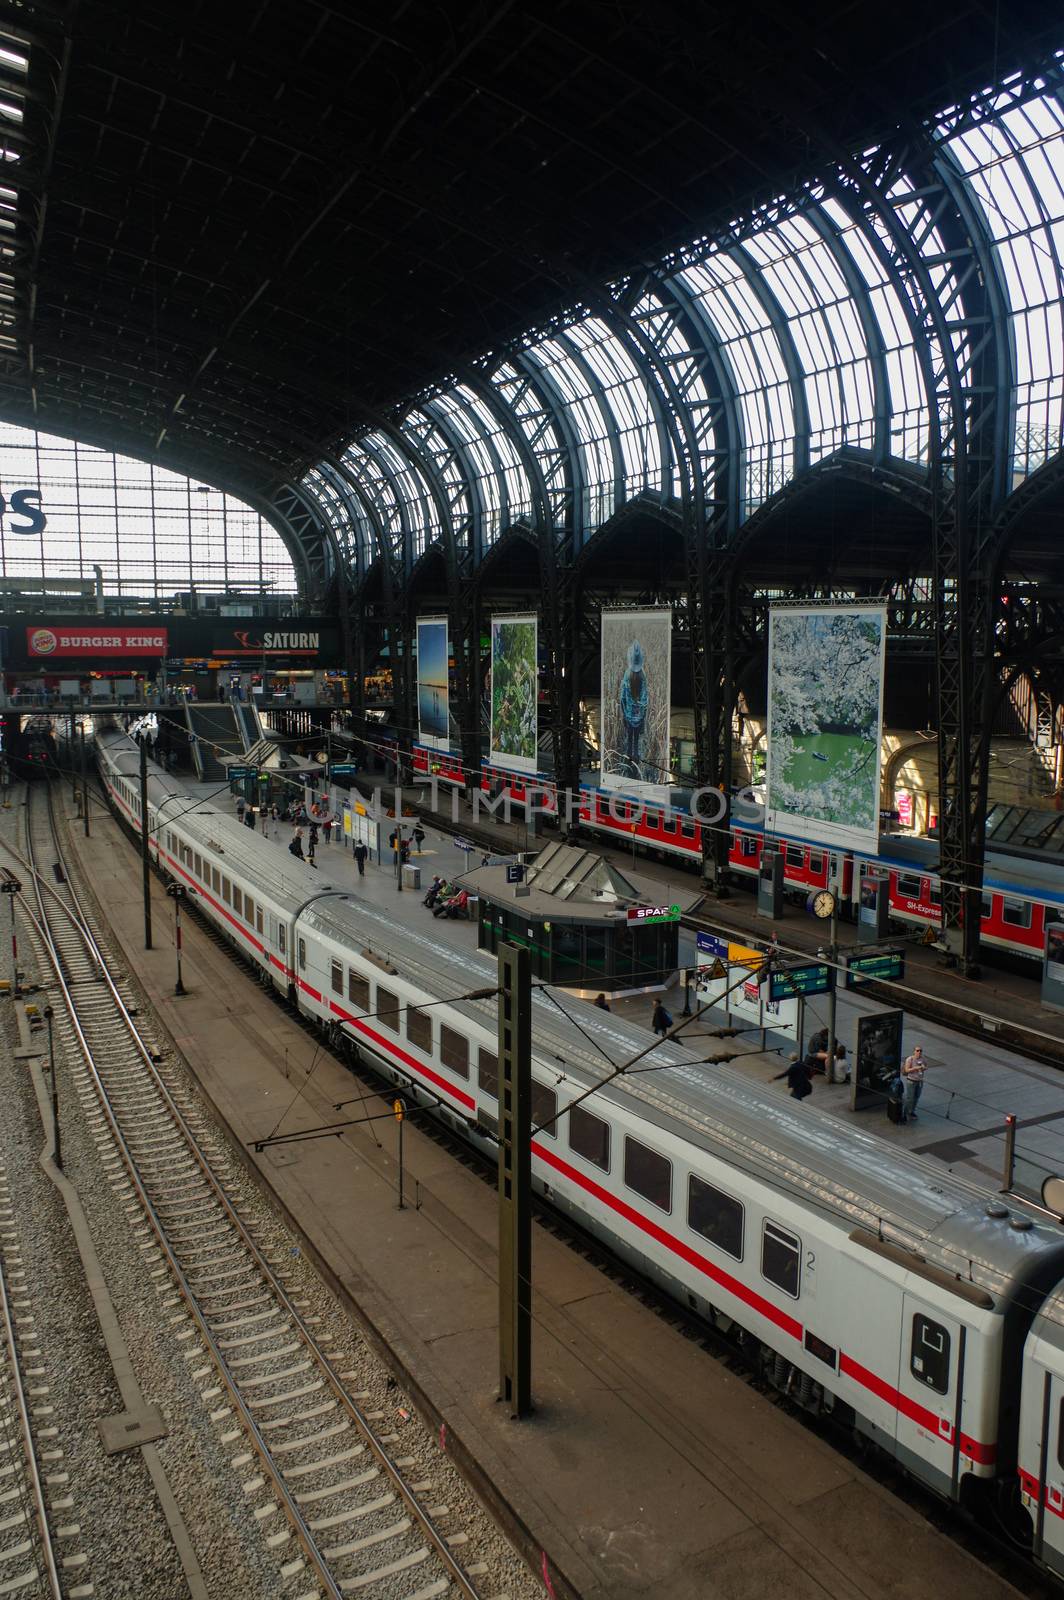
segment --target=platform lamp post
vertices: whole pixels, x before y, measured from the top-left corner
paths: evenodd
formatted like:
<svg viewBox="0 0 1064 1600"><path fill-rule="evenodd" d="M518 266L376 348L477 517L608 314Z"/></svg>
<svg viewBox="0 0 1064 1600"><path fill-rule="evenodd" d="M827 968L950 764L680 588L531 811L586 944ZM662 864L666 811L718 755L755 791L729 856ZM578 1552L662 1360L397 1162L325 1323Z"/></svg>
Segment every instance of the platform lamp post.
<svg viewBox="0 0 1064 1600"><path fill-rule="evenodd" d="M13 996L17 998L21 997L20 976L18 967L17 936L15 909L15 898L21 891L21 882L12 874L6 873L0 884L0 892L10 896L10 908Z"/></svg>
<svg viewBox="0 0 1064 1600"><path fill-rule="evenodd" d="M171 883L165 892L174 900L175 922L176 980L174 990L175 996L181 997L187 994L182 977L182 949L181 906L188 896L189 891L181 883Z"/></svg>
<svg viewBox="0 0 1064 1600"><path fill-rule="evenodd" d="M49 1064L51 1079L51 1095L55 1166L61 1171L63 1167L60 1132L58 1098L53 1028L54 1014L51 1004L45 1006L43 1014L46 1022L48 1034Z"/></svg>

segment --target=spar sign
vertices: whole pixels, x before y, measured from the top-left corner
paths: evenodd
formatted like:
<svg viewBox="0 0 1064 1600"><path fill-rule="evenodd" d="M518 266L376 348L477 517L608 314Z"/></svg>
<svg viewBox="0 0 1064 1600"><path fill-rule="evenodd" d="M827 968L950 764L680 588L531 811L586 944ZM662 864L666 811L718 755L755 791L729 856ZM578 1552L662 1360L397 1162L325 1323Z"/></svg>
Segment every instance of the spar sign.
<svg viewBox="0 0 1064 1600"><path fill-rule="evenodd" d="M166 655L168 635L165 628L147 627L109 626L91 629L82 625L26 628L28 656L38 659L84 657L162 657Z"/></svg>

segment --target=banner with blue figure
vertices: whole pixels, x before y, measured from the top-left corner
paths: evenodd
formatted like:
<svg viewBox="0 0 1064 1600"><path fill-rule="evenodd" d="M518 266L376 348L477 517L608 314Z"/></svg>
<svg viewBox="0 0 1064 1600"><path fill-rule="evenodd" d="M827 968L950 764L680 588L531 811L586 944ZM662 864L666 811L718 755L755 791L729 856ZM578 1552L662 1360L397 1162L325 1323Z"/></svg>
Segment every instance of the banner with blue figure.
<svg viewBox="0 0 1064 1600"><path fill-rule="evenodd" d="M606 611L601 616L601 705L600 762L602 786L667 802L672 781L670 757L671 607L633 611Z"/></svg>

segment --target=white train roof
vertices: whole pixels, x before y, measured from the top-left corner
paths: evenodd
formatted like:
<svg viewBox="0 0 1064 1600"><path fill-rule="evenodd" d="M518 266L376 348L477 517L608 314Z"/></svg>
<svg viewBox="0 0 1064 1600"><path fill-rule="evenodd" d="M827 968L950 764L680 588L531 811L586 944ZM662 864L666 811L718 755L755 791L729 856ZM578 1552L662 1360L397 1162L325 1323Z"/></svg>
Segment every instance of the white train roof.
<svg viewBox="0 0 1064 1600"><path fill-rule="evenodd" d="M664 1067L651 1073L630 1073L605 1084L612 1068L638 1054L652 1041L649 1031L560 991L539 984L533 991L533 1051L541 1078L552 1069L586 1087L599 1085L603 1100L638 1111L639 1118L744 1172L857 1227L922 1253L929 1262L998 1293L1025 1270L1033 1255L1064 1251L1064 1228L1002 1207L992 1192L933 1160L907 1152L806 1102L799 1106L780 1090L755 1082L735 1068L702 1064L702 1057L728 1051L725 1041L677 1038L655 1048L641 1065ZM424 928L407 928L382 908L291 858L285 846L249 833L236 817L190 795L156 767L165 816L252 890L301 915L300 922L355 955L367 947L390 960L400 977L437 1000L451 1000L452 1009L494 1037L498 1026L495 1000L451 999L496 981L498 963L485 953L448 942L441 925L425 913Z"/></svg>

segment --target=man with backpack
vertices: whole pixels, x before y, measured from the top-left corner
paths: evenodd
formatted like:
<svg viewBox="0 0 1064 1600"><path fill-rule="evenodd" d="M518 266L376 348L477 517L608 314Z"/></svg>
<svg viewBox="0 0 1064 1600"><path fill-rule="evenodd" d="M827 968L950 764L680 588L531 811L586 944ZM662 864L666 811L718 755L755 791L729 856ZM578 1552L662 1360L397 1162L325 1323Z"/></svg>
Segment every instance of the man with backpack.
<svg viewBox="0 0 1064 1600"><path fill-rule="evenodd" d="M673 1019L659 998L655 1001L652 1019L652 1030L663 1040L673 1025Z"/></svg>

